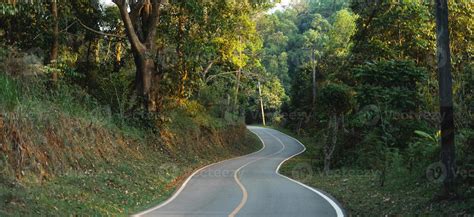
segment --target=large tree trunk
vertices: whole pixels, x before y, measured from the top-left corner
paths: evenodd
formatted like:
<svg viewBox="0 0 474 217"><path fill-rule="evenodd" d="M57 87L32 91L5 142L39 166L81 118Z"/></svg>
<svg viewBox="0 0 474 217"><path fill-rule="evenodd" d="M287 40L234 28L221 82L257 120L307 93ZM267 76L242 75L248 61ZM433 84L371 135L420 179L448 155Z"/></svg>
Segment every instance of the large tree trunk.
<svg viewBox="0 0 474 217"><path fill-rule="evenodd" d="M157 112L159 105L159 101L157 103L160 77L161 76L156 69L155 58L157 53L156 46L156 33L160 15L160 6L163 4L164 0L139 0L135 1L117 0L112 1L118 6L128 39L131 45L133 54L135 59L136 73L135 86L145 109L149 112Z"/></svg>
<svg viewBox="0 0 474 217"><path fill-rule="evenodd" d="M57 60L59 51L59 24L58 15L57 0L51 0L50 6L50 10L52 15L52 20L53 24L52 31L52 41L51 46L49 59L49 63L53 63Z"/></svg>
<svg viewBox="0 0 474 217"><path fill-rule="evenodd" d="M439 86L440 100L441 124L441 160L446 169L446 177L444 181L444 192L449 196L454 192L455 168L455 145L454 141L455 135L455 131L453 109L452 82L451 67L450 41L448 23L448 7L447 0L436 0L436 17L437 37Z"/></svg>
<svg viewBox="0 0 474 217"><path fill-rule="evenodd" d="M144 107L150 112L157 112L156 92L153 88L158 88L157 84L153 87L154 76L156 69L154 60L140 55L135 56L135 62L137 70L136 75L136 82L135 80L136 89L141 97L142 102Z"/></svg>

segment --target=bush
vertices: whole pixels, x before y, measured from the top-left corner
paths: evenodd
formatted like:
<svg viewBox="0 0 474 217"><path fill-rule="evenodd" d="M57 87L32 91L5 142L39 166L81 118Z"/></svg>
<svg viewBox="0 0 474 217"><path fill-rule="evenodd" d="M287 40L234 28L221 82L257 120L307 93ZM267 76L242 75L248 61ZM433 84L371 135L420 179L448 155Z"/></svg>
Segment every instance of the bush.
<svg viewBox="0 0 474 217"><path fill-rule="evenodd" d="M198 99L201 104L213 115L222 117L225 115L223 115L225 111L229 106L227 104L227 100L222 100L226 98L226 93L222 90L226 90L225 84L221 82L216 82L216 83L209 85L204 85L200 88L199 93Z"/></svg>
<svg viewBox="0 0 474 217"><path fill-rule="evenodd" d="M423 174L428 166L433 163L437 161L438 155L440 151L440 147L439 143L440 137L440 133L435 133L432 135L422 131L414 131L417 136L414 142L410 143L406 151L406 165L408 165L408 169L413 173L418 174Z"/></svg>
<svg viewBox="0 0 474 217"><path fill-rule="evenodd" d="M134 80L134 75L130 73L120 71L122 72L112 73L108 75L102 75L98 79L98 88L93 91L101 103L105 105L110 106L113 112L118 113L122 115L133 107L135 103L130 98L131 93L133 93L132 85Z"/></svg>

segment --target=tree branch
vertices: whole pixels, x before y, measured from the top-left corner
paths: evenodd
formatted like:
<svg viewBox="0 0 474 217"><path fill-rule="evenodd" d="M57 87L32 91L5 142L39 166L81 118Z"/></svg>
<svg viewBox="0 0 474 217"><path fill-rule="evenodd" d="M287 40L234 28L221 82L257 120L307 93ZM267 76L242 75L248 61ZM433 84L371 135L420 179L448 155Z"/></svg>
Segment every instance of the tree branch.
<svg viewBox="0 0 474 217"><path fill-rule="evenodd" d="M215 59L211 61L202 73L204 77L205 77L212 67L217 60L218 59Z"/></svg>
<svg viewBox="0 0 474 217"><path fill-rule="evenodd" d="M157 26L159 22L159 18L161 13L160 8L160 7L164 2L164 0L151 0L152 8L152 13L147 27L148 31L148 35L146 37L146 41L145 43L153 49L153 45L156 43L154 41L156 37Z"/></svg>
<svg viewBox="0 0 474 217"><path fill-rule="evenodd" d="M137 51L141 54L145 51L145 47L141 41L140 40L136 32L128 11L128 6L127 8L126 0L113 0L114 3L118 6L121 16L123 22L126 29L126 32L133 49Z"/></svg>
<svg viewBox="0 0 474 217"><path fill-rule="evenodd" d="M145 0L137 0L136 2L132 3L130 3L130 7L131 9L129 14L131 19L132 23L137 23L137 21L140 15L140 13L143 8L145 4Z"/></svg>
<svg viewBox="0 0 474 217"><path fill-rule="evenodd" d="M230 72L225 72L213 75L211 75L204 81L207 83L208 83L216 78L221 77L228 75L232 75L238 71L228 71Z"/></svg>
<svg viewBox="0 0 474 217"><path fill-rule="evenodd" d="M82 22L81 20L77 19L77 21L81 26L87 30L97 34L109 37L113 37L117 38L126 39L126 37L120 35L105 33L94 29L90 27L89 27ZM72 25L71 23L70 27Z"/></svg>

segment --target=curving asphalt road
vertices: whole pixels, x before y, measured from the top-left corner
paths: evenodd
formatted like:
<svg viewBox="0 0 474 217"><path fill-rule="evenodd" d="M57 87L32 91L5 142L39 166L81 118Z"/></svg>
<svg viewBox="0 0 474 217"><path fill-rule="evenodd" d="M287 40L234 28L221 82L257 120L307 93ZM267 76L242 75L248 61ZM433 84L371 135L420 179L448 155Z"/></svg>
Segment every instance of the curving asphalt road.
<svg viewBox="0 0 474 217"><path fill-rule="evenodd" d="M244 156L212 164L199 170L189 177L180 189L168 200L156 207L135 215L136 216L185 217L306 217L344 216L343 211L334 200L319 191L279 174L278 170L283 162L303 152L306 148L295 139L275 130L258 127L247 127L260 138L264 145L260 151Z"/></svg>

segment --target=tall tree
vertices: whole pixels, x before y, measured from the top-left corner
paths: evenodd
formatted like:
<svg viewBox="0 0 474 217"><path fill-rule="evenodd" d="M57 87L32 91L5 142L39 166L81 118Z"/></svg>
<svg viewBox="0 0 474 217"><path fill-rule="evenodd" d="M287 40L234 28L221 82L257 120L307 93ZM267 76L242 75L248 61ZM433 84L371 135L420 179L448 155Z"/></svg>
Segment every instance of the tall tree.
<svg viewBox="0 0 474 217"><path fill-rule="evenodd" d="M318 86L317 88L317 70L323 55L325 55L327 44L329 39L327 34L331 27L330 23L322 16L320 14L316 14L311 24L311 28L303 34L306 42L305 47L310 50L311 54L311 61L310 66L311 64L312 78L312 104L314 109L316 101L317 93Z"/></svg>
<svg viewBox="0 0 474 217"><path fill-rule="evenodd" d="M435 48L433 31L434 25L433 18L429 6L418 1L404 1L399 3L395 3L386 1L379 1L373 4L367 4L360 1L353 1L352 6L352 10L360 17L357 21L357 31L353 38L355 44L352 50L352 61L361 64L367 61L373 61L393 59L412 59L424 66L429 66L425 59L433 53Z"/></svg>
<svg viewBox="0 0 474 217"><path fill-rule="evenodd" d="M49 61L51 63L56 61L58 57L59 47L59 24L58 13L57 0L51 0L50 7L52 18L52 23L53 21L52 28L52 40Z"/></svg>
<svg viewBox="0 0 474 217"><path fill-rule="evenodd" d="M321 89L318 97L321 104L322 109L323 113L327 116L328 120L328 124L327 133L324 139L325 144L323 149L324 155L324 170L325 174L328 174L331 167L331 163L334 152L335 152L340 129L342 128L341 123L343 123L343 115L350 111L352 107L351 90L344 85L332 83L333 84L328 84Z"/></svg>
<svg viewBox="0 0 474 217"><path fill-rule="evenodd" d="M126 31L129 42L130 42L134 58L136 69L136 73L135 86L138 93L146 110L150 112L154 112L158 110L158 93L159 83L161 75L156 69L155 57L157 52L156 45L157 26L159 21L161 7L165 1L163 0L114 0L113 2L118 6Z"/></svg>
<svg viewBox="0 0 474 217"><path fill-rule="evenodd" d="M455 135L452 86L451 64L450 41L449 32L448 9L447 0L436 0L436 18L437 40L437 55L438 63L439 85L440 100L441 124L441 160L446 169L446 177L444 181L444 190L447 195L450 195L453 191L455 175L454 173L455 169L455 145L454 141Z"/></svg>

